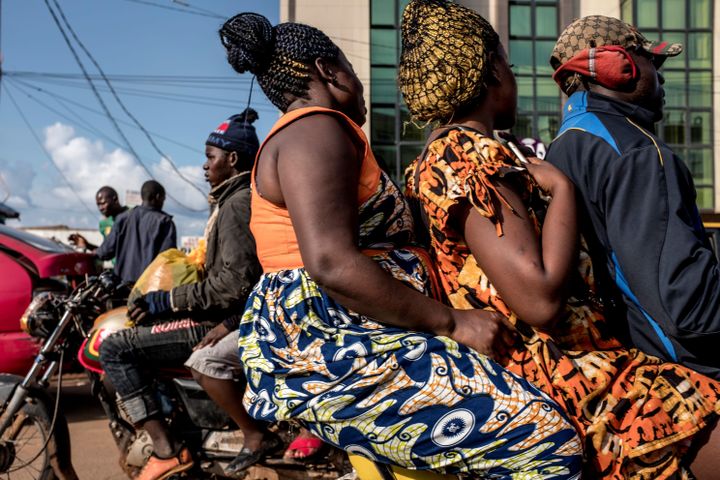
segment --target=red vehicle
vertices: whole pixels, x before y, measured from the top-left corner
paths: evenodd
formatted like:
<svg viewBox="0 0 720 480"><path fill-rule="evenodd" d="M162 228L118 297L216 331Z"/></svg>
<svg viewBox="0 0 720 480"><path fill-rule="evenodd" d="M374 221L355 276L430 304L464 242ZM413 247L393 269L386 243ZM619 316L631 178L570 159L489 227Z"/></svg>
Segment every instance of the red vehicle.
<svg viewBox="0 0 720 480"><path fill-rule="evenodd" d="M86 275L95 273L95 262L92 255L76 252L68 246L4 225L0 224L0 372L25 374L38 352L39 344L21 329L21 317L35 295L45 292L67 293L73 288L76 281Z"/></svg>

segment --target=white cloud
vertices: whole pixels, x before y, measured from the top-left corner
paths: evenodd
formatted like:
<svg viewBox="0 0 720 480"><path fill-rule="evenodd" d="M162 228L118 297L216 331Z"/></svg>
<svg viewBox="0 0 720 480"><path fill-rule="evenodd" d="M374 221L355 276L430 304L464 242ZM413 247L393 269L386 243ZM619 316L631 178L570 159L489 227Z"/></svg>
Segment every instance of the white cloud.
<svg viewBox="0 0 720 480"><path fill-rule="evenodd" d="M10 162L0 160L0 201L3 201L13 207L18 208L26 207L30 203L29 192L36 174L32 167L28 163Z"/></svg>
<svg viewBox="0 0 720 480"><path fill-rule="evenodd" d="M166 158L162 158L159 163L152 165L153 176L165 187L166 191L176 199L185 205L194 209L207 209L207 192L210 190L205 186L204 173L201 166L182 166L177 169L187 181L180 177ZM196 186L203 185L203 195L187 182L189 181Z"/></svg>
<svg viewBox="0 0 720 480"><path fill-rule="evenodd" d="M48 166L48 176L40 175L28 165L0 165L0 173L7 184L13 185L12 196L7 200L8 204L21 210L23 224L63 224L75 227L94 227L100 216L95 207L95 195L100 186L109 185L117 190L123 202L126 190L139 191L141 184L151 177L128 152L120 148L108 149L103 142L77 135L73 127L58 122L46 128L44 145L54 162L67 179L72 188L59 178L53 166ZM153 176L164 185L168 194L193 209L207 209L206 198L180 178L165 157L153 162L145 161ZM180 207L169 198L165 207L174 216L180 235L201 234L207 213L193 213ZM179 168L183 175L199 186L205 186L203 172L200 166L185 166ZM0 181L0 199L5 198ZM92 211L93 215L87 213L84 204ZM52 183L47 182L52 177Z"/></svg>

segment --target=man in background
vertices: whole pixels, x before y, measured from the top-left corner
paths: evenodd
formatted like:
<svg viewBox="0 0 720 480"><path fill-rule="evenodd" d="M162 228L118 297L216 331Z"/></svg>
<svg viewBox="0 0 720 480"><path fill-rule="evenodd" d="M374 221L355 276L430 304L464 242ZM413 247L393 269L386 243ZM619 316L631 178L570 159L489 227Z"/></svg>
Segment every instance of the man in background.
<svg viewBox="0 0 720 480"><path fill-rule="evenodd" d="M166 196L164 187L156 181L150 180L142 185L141 192L142 204L119 215L115 220L112 229L100 247L94 252L97 257L103 260L116 259L114 269L115 273L125 282L134 283L159 253L165 250L176 247L177 243L176 228L171 216L162 210Z"/></svg>
<svg viewBox="0 0 720 480"><path fill-rule="evenodd" d="M105 240L112 229L115 219L121 214L127 211L128 207L120 204L118 194L116 190L109 186L103 186L96 192L96 204L100 213L105 217L99 221L99 232ZM84 237L78 233L74 233L69 236L69 241L74 245L82 249L95 251L98 247L92 244Z"/></svg>

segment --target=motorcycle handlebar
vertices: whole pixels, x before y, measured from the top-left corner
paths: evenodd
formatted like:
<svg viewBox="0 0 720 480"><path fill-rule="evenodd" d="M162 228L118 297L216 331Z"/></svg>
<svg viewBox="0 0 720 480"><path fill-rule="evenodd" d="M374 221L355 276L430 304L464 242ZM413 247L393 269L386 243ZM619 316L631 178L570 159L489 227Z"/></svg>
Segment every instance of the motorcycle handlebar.
<svg viewBox="0 0 720 480"><path fill-rule="evenodd" d="M102 289L107 293L112 293L116 291L122 284L122 280L116 275L110 271L106 271L99 274L98 281Z"/></svg>
<svg viewBox="0 0 720 480"><path fill-rule="evenodd" d="M86 300L91 296L98 296L100 293L110 295L115 293L127 287L125 283L116 275L110 271L106 271L95 277L89 277L81 286L76 289L75 296L75 300L78 302L82 302Z"/></svg>

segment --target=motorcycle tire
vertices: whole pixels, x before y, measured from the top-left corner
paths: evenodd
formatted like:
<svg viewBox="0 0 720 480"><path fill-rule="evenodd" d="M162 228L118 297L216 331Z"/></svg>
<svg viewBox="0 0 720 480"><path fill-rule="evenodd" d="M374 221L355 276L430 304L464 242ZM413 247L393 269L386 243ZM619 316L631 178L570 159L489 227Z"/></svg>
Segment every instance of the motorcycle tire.
<svg viewBox="0 0 720 480"><path fill-rule="evenodd" d="M51 434L52 412L47 410L45 402L33 399L27 403L18 414L16 418L22 416L20 426L11 443L13 451L9 453L12 457L12 463L4 471L0 472L0 479L25 480L54 480L58 478L54 473L53 464L58 453L57 445L54 438Z"/></svg>

